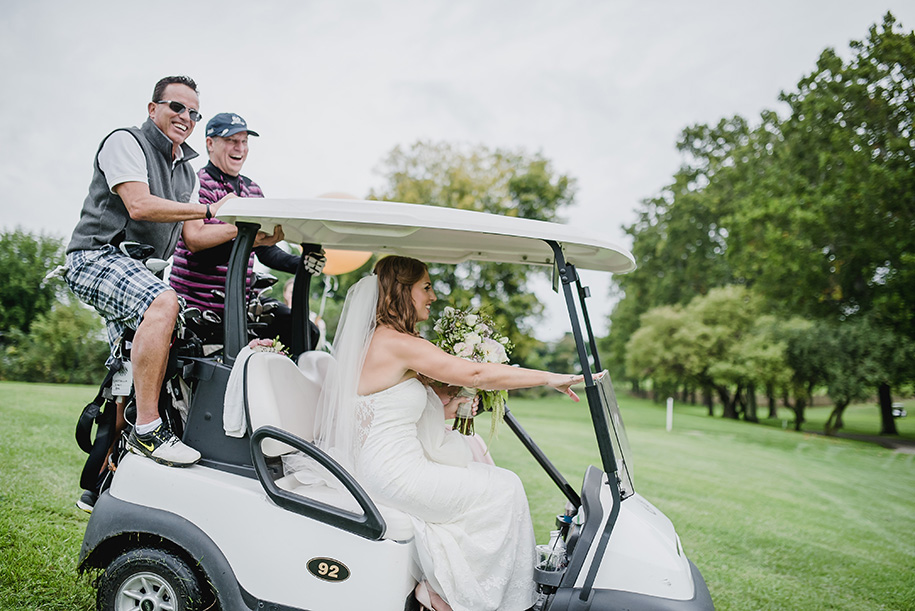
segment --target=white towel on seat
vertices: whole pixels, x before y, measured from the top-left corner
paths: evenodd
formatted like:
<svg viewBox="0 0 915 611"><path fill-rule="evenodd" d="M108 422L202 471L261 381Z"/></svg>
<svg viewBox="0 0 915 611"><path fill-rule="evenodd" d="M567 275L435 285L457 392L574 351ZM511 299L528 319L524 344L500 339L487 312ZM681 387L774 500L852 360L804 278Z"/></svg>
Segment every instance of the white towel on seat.
<svg viewBox="0 0 915 611"><path fill-rule="evenodd" d="M245 416L244 377L245 364L249 357L256 352L246 345L238 354L234 363L227 385L224 400L223 424L226 435L231 437L240 438L244 436L246 432Z"/></svg>

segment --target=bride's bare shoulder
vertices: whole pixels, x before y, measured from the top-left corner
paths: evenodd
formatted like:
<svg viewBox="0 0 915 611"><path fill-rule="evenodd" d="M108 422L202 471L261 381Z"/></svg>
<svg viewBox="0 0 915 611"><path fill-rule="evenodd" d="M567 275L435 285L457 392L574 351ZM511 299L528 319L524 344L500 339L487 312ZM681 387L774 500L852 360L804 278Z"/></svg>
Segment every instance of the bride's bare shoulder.
<svg viewBox="0 0 915 611"><path fill-rule="evenodd" d="M406 346L415 344L418 341L424 342L426 341L417 336L401 332L385 325L379 325L376 329L371 343L378 345L382 344L390 346Z"/></svg>
<svg viewBox="0 0 915 611"><path fill-rule="evenodd" d="M390 327L384 325L380 325L375 329L372 340L372 343L376 345L381 344L400 343L406 335Z"/></svg>

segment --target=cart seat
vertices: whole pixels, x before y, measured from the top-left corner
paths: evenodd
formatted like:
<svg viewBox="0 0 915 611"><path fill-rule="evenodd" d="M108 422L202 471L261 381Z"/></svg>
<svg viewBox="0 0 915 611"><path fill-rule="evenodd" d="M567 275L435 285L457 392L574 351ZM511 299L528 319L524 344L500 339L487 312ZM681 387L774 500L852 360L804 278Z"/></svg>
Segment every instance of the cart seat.
<svg viewBox="0 0 915 611"><path fill-rule="evenodd" d="M273 353L256 353L249 357L245 374L245 389L251 432L268 425L290 432L308 442L314 442L318 402L322 386L333 357L325 352L309 351L301 354L298 366L285 356ZM301 482L291 473L276 481L277 486L291 492L355 513L363 513L354 498L346 491L333 488L322 482ZM408 515L400 511L375 503L386 523L385 539L404 541L413 538L412 522ZM260 448L267 457L283 456L295 451L293 447L272 439L264 439Z"/></svg>
<svg viewBox="0 0 915 611"><path fill-rule="evenodd" d="M291 433L309 442L314 442L317 409L322 386L333 357L329 353L311 351L304 353L300 359L301 368L297 367L288 357L274 353L255 353L249 357L245 373L245 390L250 428L252 432L263 426L271 425ZM285 454L292 450L291 446L272 440L264 440L262 447L265 455L273 457Z"/></svg>

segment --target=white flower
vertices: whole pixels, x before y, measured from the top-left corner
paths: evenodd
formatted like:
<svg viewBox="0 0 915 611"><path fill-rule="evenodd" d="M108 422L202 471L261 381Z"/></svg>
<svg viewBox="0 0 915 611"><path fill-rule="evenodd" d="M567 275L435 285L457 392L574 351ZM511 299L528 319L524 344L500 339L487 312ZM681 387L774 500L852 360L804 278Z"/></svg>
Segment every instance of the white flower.
<svg viewBox="0 0 915 611"><path fill-rule="evenodd" d="M467 334L464 338L464 342L474 347L481 343L482 339L480 335L474 332L472 332Z"/></svg>
<svg viewBox="0 0 915 611"><path fill-rule="evenodd" d="M464 322L468 325L472 326L476 324L479 318L477 315L473 314L467 314L464 319Z"/></svg>
<svg viewBox="0 0 915 611"><path fill-rule="evenodd" d="M489 328L486 324L480 323L474 327L474 331L479 334L482 335L486 335L487 332L491 330Z"/></svg>
<svg viewBox="0 0 915 611"><path fill-rule="evenodd" d="M509 341L508 337L502 337L498 340L502 345L506 345Z"/></svg>
<svg viewBox="0 0 915 611"><path fill-rule="evenodd" d="M465 358L472 356L474 349L473 345L468 344L465 342L460 342L455 344L453 350L454 348L455 355L460 357Z"/></svg>
<svg viewBox="0 0 915 611"><path fill-rule="evenodd" d="M507 354L503 345L496 341L489 338L483 339L483 357L485 362L503 363L508 360Z"/></svg>
<svg viewBox="0 0 915 611"><path fill-rule="evenodd" d="M454 308L450 306L446 306L443 310L443 317L449 317L453 316L455 312Z"/></svg>

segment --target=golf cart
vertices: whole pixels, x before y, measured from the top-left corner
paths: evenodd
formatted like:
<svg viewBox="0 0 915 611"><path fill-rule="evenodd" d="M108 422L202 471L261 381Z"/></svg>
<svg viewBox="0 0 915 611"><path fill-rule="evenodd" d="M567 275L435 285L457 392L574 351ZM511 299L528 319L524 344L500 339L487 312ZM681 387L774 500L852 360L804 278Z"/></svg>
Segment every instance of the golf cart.
<svg viewBox="0 0 915 611"><path fill-rule="evenodd" d="M565 302L585 381L585 391L601 464L587 468L579 494L509 411L506 423L567 499L566 508L556 507L564 561L534 570L542 594L537 608L555 610L590 609L696 610L714 608L703 578L685 555L671 521L633 489L628 444L609 375L591 375L602 370L578 269L624 273L634 268L633 258L623 249L571 226L439 207L375 201L315 199L233 199L220 209L220 219L236 224L239 231L229 263L225 315L225 345L222 356L186 358L180 369L193 390L182 439L203 454L199 464L183 469L166 467L129 453L121 458L109 489L100 495L88 524L79 559L79 570L97 572L99 610L337 610L364 609L400 611L419 608L412 594L418 576L410 517L374 502L353 476L313 444L315 406L330 354L309 350L308 301L310 276L300 263L293 294L295 361L279 354L257 353L245 359L240 397L226 392L235 358L246 344L244 286L247 261L258 229L282 225L288 241L334 249L411 256L427 262L455 263L471 260L550 266ZM297 450L322 465L338 480L338 486L305 485L283 471L279 457ZM225 414L238 408L244 420L241 438L226 435Z"/></svg>

